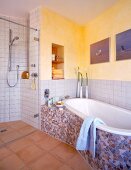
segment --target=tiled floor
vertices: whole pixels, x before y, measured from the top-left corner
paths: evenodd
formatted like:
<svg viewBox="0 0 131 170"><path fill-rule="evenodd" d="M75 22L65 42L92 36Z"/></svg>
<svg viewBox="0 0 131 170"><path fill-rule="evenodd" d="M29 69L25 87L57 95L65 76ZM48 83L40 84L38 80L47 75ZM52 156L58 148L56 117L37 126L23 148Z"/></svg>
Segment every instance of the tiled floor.
<svg viewBox="0 0 131 170"><path fill-rule="evenodd" d="M3 143L5 144L17 139L18 139L31 133L35 131L36 131L36 129L29 125L21 121L13 121L15 122L0 123L0 147ZM4 131L5 130L7 131ZM1 132L2 131L4 132Z"/></svg>
<svg viewBox="0 0 131 170"><path fill-rule="evenodd" d="M0 170L89 170L88 166L74 148L70 147L70 146L59 141L38 130L37 130L26 124L24 122L18 121L19 122L8 123L4 124L8 127L9 131L4 132L1 134L0 132L0 143L3 144L0 148ZM0 128L5 127L0 124Z"/></svg>

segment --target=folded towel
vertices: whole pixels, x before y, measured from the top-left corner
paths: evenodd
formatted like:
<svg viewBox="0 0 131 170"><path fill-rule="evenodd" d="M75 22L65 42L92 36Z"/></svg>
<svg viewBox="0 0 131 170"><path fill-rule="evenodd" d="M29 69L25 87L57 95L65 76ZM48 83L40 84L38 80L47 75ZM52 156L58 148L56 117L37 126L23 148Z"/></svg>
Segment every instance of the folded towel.
<svg viewBox="0 0 131 170"><path fill-rule="evenodd" d="M63 74L63 72L51 72L54 74Z"/></svg>
<svg viewBox="0 0 131 170"><path fill-rule="evenodd" d="M95 157L95 150L96 134L96 126L100 124L105 124L101 119L92 117L87 117L84 121L81 128L79 136L77 140L76 149L79 150L89 150L93 157Z"/></svg>
<svg viewBox="0 0 131 170"><path fill-rule="evenodd" d="M53 75L53 77L63 77L63 73L62 75Z"/></svg>
<svg viewBox="0 0 131 170"><path fill-rule="evenodd" d="M64 79L64 76L52 76L53 79Z"/></svg>
<svg viewBox="0 0 131 170"><path fill-rule="evenodd" d="M57 74L58 73L63 73L63 69L53 69L52 72Z"/></svg>
<svg viewBox="0 0 131 170"><path fill-rule="evenodd" d="M63 73L52 73L52 75L63 75Z"/></svg>

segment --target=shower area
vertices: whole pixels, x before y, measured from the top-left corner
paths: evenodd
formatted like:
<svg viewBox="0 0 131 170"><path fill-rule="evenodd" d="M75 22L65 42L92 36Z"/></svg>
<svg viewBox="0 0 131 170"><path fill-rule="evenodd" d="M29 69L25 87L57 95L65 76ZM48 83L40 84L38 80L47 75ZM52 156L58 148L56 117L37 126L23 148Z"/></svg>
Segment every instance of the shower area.
<svg viewBox="0 0 131 170"><path fill-rule="evenodd" d="M33 21L24 19L16 18L0 15L0 141L4 132L9 131L8 127L8 123L21 120L34 127L38 128L40 127L39 122L39 64L39 32L37 24L34 22L38 19L33 17ZM32 15L28 18L31 19ZM29 134L31 131L29 129Z"/></svg>

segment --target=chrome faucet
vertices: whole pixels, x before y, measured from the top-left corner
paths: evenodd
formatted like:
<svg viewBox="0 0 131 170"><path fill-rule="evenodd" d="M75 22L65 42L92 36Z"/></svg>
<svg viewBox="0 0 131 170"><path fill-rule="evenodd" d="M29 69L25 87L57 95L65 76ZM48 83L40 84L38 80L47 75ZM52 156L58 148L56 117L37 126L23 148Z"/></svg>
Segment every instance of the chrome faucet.
<svg viewBox="0 0 131 170"><path fill-rule="evenodd" d="M80 73L78 68L78 74L77 87L76 97L79 98L81 97L81 99L83 95L82 94L83 90L82 92L83 80L83 76L81 72Z"/></svg>

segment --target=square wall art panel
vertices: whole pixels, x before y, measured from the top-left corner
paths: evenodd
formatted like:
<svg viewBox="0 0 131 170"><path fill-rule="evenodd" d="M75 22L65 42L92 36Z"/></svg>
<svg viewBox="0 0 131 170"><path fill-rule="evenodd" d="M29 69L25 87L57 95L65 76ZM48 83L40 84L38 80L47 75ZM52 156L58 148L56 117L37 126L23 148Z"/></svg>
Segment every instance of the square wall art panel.
<svg viewBox="0 0 131 170"><path fill-rule="evenodd" d="M126 31L125 31L116 35L116 60L120 60L131 59L131 29Z"/></svg>
<svg viewBox="0 0 131 170"><path fill-rule="evenodd" d="M90 45L90 64L94 64L101 63L109 62L109 40L111 39L107 38L103 40L102 40Z"/></svg>

